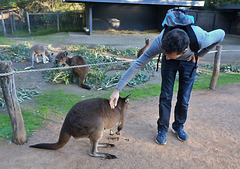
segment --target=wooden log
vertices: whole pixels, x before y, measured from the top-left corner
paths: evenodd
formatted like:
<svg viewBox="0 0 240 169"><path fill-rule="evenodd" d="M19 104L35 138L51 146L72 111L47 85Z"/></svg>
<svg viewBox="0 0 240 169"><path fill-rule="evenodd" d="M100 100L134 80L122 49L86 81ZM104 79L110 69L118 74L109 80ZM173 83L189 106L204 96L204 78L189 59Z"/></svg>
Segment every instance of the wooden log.
<svg viewBox="0 0 240 169"><path fill-rule="evenodd" d="M16 144L23 144L27 141L27 137L24 123L21 111L20 104L19 104L16 92L16 90L14 78L14 74L11 74L12 70L13 72L12 66L12 62L8 61L9 62L4 61L0 61L0 74L5 73L9 73L9 75L4 76L0 76L0 80L3 93L8 111L11 121L13 132L13 142Z"/></svg>
<svg viewBox="0 0 240 169"><path fill-rule="evenodd" d="M219 75L220 69L220 65L221 55L222 47L223 46L220 45L216 46L217 53L216 51L214 59L214 64L212 76L209 88L212 90L215 90L217 82Z"/></svg>

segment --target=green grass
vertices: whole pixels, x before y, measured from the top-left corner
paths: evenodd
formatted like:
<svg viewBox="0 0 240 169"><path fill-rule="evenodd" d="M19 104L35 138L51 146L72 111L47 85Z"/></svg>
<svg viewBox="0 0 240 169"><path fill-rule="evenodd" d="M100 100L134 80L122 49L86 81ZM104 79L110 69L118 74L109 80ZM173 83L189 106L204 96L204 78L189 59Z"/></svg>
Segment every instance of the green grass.
<svg viewBox="0 0 240 169"><path fill-rule="evenodd" d="M4 45L12 42L12 41L6 38L2 37L0 37L0 44L4 44Z"/></svg>
<svg viewBox="0 0 240 169"><path fill-rule="evenodd" d="M34 109L27 107L22 107L22 113L24 121L27 134L27 136L31 136L33 130L38 130L41 126L45 120L44 119L45 115L46 117L46 113L44 112L35 111ZM0 114L0 137L1 137L8 140L12 138L12 128L10 118L8 114Z"/></svg>
<svg viewBox="0 0 240 169"><path fill-rule="evenodd" d="M33 101L36 106L35 108L28 106L21 106L23 116L27 133L29 137L34 130L38 130L43 123L47 121L45 119L57 116L64 117L73 105L79 101L95 97L100 97L109 98L113 89L105 91L98 96L96 95L90 95L84 96L73 94L69 94L62 90L51 90L41 94L34 99ZM159 96L160 92L161 86L156 84L143 84L145 85L140 85L133 89L127 90L125 89L120 95L124 97L130 93L131 93L131 100L141 99L149 97ZM0 137L8 140L12 138L12 129L10 119L8 115L0 114ZM202 72L201 76L197 76L193 89L193 90L197 90L208 89L210 83L211 77L211 72ZM227 85L233 83L240 83L240 74L227 74L221 73L218 80L217 87ZM177 80L173 91L177 91L178 85Z"/></svg>
<svg viewBox="0 0 240 169"><path fill-rule="evenodd" d="M60 32L62 33L56 33L58 34L57 36L54 34L45 35L39 36L35 36L31 37L31 40L33 40L37 42L41 42L50 43L55 42L59 40L63 40L68 37L68 33L64 32Z"/></svg>
<svg viewBox="0 0 240 169"><path fill-rule="evenodd" d="M24 30L20 31L15 31L13 32L13 36L17 36L24 37L30 36L27 30Z"/></svg>
<svg viewBox="0 0 240 169"><path fill-rule="evenodd" d="M68 37L68 33L66 32L59 32L61 33L55 33L46 35L36 36L31 36L27 35L24 37L18 38L14 38L14 40L11 40L11 38L0 37L0 44L6 45L7 44L12 44L19 40L22 41L35 41L41 43L52 43L57 41L66 39ZM20 36L21 34L21 32L18 32L14 35L16 36ZM57 36L55 35L57 34Z"/></svg>

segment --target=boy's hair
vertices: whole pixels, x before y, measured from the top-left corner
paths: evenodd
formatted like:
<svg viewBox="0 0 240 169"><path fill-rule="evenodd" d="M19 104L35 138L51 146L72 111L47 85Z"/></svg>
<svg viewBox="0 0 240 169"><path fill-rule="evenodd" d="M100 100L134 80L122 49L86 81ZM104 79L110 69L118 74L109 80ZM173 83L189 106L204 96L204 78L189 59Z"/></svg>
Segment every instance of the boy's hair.
<svg viewBox="0 0 240 169"><path fill-rule="evenodd" d="M166 33L162 40L162 48L165 53L170 53L177 52L177 54L182 54L186 48L188 48L189 43L190 45L190 41L189 37L185 31L181 29L177 28L174 29Z"/></svg>

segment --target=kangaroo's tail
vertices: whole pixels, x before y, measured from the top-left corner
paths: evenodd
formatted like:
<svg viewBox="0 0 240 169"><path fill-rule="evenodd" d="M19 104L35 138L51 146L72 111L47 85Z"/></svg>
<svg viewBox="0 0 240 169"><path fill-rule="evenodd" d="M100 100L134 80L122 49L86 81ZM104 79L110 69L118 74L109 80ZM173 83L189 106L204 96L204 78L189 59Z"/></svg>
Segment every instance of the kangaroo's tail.
<svg viewBox="0 0 240 169"><path fill-rule="evenodd" d="M81 84L80 86L85 89L90 90L92 88L88 86L89 85Z"/></svg>
<svg viewBox="0 0 240 169"><path fill-rule="evenodd" d="M69 140L71 136L71 135L62 128L62 130L61 130L58 142L54 143L43 143L32 145L29 147L36 148L45 149L54 150L62 148Z"/></svg>

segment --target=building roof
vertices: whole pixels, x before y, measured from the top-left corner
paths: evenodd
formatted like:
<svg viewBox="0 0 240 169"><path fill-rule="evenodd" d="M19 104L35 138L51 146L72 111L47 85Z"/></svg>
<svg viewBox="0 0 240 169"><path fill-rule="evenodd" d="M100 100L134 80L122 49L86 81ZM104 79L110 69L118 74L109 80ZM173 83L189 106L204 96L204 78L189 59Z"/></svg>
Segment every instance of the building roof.
<svg viewBox="0 0 240 169"><path fill-rule="evenodd" d="M0 11L7 10L19 10L19 8L17 7L0 7Z"/></svg>
<svg viewBox="0 0 240 169"><path fill-rule="evenodd" d="M105 3L122 4L133 4L150 5L163 5L178 6L192 7L191 6L203 7L205 1L194 1L176 0L63 0L63 2L74 2L91 3Z"/></svg>

